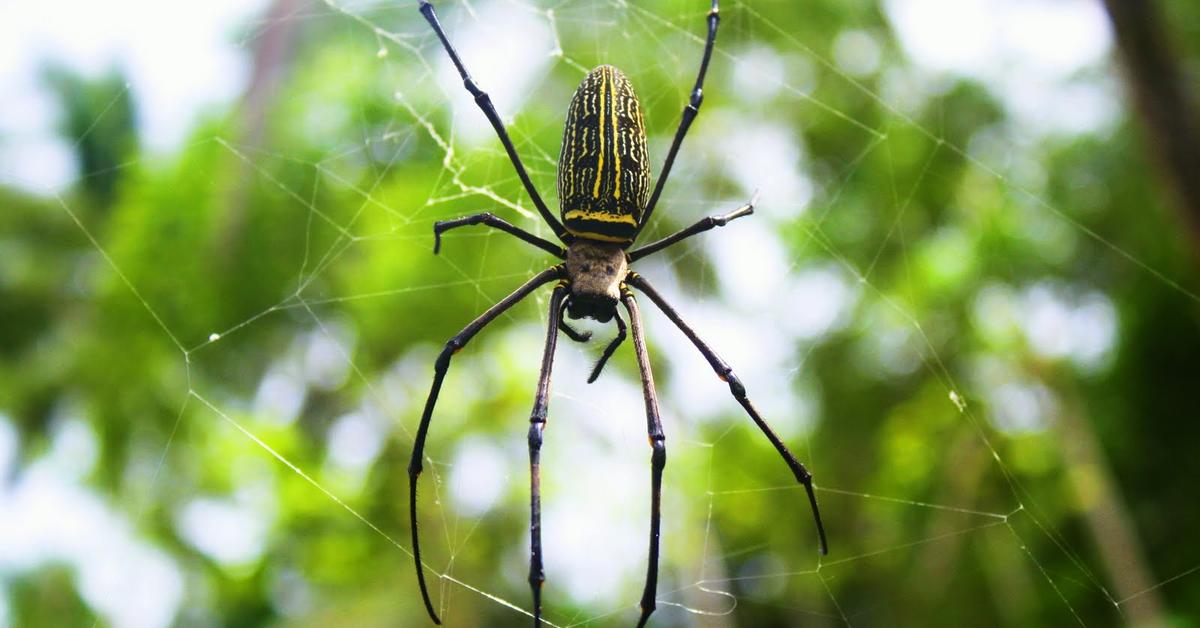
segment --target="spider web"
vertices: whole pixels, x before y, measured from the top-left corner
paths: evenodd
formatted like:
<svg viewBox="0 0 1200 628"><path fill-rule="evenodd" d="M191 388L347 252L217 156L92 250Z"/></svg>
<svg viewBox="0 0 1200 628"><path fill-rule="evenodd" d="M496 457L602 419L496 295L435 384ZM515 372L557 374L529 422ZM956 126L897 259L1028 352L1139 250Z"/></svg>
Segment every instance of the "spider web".
<svg viewBox="0 0 1200 628"><path fill-rule="evenodd" d="M820 558L802 494L773 454L686 339L642 299L659 385L669 457L663 499L663 554L655 625L732 625L762 616L791 618L790 623L873 624L922 593L929 613L961 614L932 589L953 586L955 569L984 569L999 595L1090 626L1148 617L1132 607L1158 608L1160 589L1199 570L1199 566L1120 579L1044 485L1071 481L1072 468L1035 473L1018 444L1072 426L1068 401L1021 368L1005 349L958 354L970 331L943 324L912 277L924 265L949 259L969 274L967 225L999 204L1033 225L1031 238L1066 239L1198 303L1200 296L1050 199L1033 150L999 128L959 141L950 110L939 128L919 120L920 103L949 87L911 67L893 67L878 89L861 78L883 62L875 15L827 54L779 26L790 4L728 2L700 116L685 144L649 234L732 209L759 190L757 215L679 245L637 266L739 373L756 404L815 475L833 551ZM431 222L487 210L548 237L488 127L414 6L328 1L253 24L242 44L250 48L285 23L324 43L326 50L304 47L297 62L327 68L320 81L297 79L287 93L308 137L282 150L223 129L186 148L194 167L241 172L228 189L208 189L211 204L273 202L268 230L302 237L249 243L258 254L296 259L290 287L218 328L198 331L186 314L159 303L164 290L200 290L216 299L227 286L147 286L69 199L57 200L173 351L182 388L144 500L164 500L162 484L195 481L174 460L181 445L211 462L231 455L230 472L248 479L227 498L197 494L187 508L207 504L264 519L283 536L316 546L328 535L362 535L358 557L384 578L364 593L378 614L424 621L410 562L403 470L439 343L467 320L437 320L439 300L484 309L551 261L498 233L466 229L446 237L441 255L414 267L411 258L429 254ZM480 335L454 360L431 430L421 501L427 575L447 624L514 623L527 614L527 464L523 432L544 333L548 296L542 290ZM537 186L552 207L562 107L582 74L601 61L623 68L646 104L652 154L661 159L691 84L703 40L703 3L568 2L455 2L436 5L443 23L478 83L491 93ZM595 385L583 384L602 342L559 343L542 468L547 625L624 625L633 619L644 575L649 459L636 371L626 348ZM945 277L949 299L973 313L978 327L1027 336L1034 353L1100 373L1111 361L1114 305L1101 290L1035 280L1016 270L971 294L954 292L955 277ZM884 416L842 416L856 406L826 407L826 387L853 391L853 382L818 377L824 346L850 342L858 378L904 382L893 411ZM353 579L316 568L293 555L274 597L281 615L307 616ZM915 220L922 186L957 176L971 180L951 216L936 224ZM798 135L809 124L849 129L835 159L824 159ZM1038 312L1100 330L1100 338L1047 338ZM853 441L835 436L840 424L883 431L879 453L855 454ZM283 336L277 358L238 366L237 353L258 346L265 327ZM399 357L363 344L389 325L408 348ZM290 511L265 494L308 494L306 510ZM865 187L891 196L885 208L842 192ZM929 583L890 586L909 568L930 574ZM835 476L854 456L866 456L856 476ZM227 566L272 559L263 546ZM363 93L342 111L327 103L345 93ZM1077 459L1094 470L1096 453L1085 446ZM899 152L915 144L926 155L916 161ZM393 275L356 277L376 265ZM888 227L856 232L855 220ZM386 102L386 123L372 111Z"/></svg>

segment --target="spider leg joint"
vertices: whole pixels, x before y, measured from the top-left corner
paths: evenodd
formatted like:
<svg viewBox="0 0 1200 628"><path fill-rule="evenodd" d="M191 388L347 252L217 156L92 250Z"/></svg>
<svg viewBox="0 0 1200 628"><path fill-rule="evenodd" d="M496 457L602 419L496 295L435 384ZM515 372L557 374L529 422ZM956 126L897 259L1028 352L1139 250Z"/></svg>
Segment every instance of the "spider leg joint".
<svg viewBox="0 0 1200 628"><path fill-rule="evenodd" d="M746 390L738 377L734 374L732 370L729 370L720 378L728 383L732 394L739 400L746 398Z"/></svg>
<svg viewBox="0 0 1200 628"><path fill-rule="evenodd" d="M540 449L543 439L543 433L545 420L544 419L540 422L532 422L527 438L530 447L536 451Z"/></svg>

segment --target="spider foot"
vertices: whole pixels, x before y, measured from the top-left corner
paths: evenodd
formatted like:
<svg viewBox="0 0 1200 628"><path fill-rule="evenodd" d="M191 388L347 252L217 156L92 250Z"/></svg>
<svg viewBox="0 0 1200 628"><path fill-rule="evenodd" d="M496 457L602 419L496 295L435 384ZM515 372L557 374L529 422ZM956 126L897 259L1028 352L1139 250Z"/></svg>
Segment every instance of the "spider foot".
<svg viewBox="0 0 1200 628"><path fill-rule="evenodd" d="M573 341L583 343L588 342L592 336L592 332L590 331L581 332L575 329L565 322L560 320L559 328Z"/></svg>

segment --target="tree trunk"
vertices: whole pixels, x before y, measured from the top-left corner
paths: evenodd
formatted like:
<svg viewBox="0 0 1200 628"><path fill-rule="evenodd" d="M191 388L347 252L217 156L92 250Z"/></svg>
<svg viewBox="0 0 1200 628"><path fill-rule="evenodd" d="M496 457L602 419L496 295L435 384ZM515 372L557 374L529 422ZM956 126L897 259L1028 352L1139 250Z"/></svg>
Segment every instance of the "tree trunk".
<svg viewBox="0 0 1200 628"><path fill-rule="evenodd" d="M1196 94L1189 93L1170 43L1169 33L1164 30L1157 4L1151 0L1104 0L1115 34L1119 54L1124 66L1126 79L1138 110L1148 148L1160 165L1163 184L1168 187L1170 196L1190 226L1196 250L1200 250L1200 120L1193 103Z"/></svg>

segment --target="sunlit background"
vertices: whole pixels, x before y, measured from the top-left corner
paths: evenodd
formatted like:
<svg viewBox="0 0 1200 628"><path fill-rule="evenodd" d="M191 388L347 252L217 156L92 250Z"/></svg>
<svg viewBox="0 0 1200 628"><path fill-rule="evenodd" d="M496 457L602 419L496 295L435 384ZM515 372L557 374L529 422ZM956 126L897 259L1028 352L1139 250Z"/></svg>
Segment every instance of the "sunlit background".
<svg viewBox="0 0 1200 628"><path fill-rule="evenodd" d="M704 101L646 237L657 237L760 196L754 215L685 242L636 266L735 369L758 408L815 476L832 550L821 558L803 490L693 347L647 299L642 300L668 443L657 626L1200 626L1200 501L1196 500L1200 315L1197 238L1135 112L1109 15L1099 0L726 0ZM91 3L47 1L0 8L0 619L0 626L430 626L413 575L407 508L409 449L442 342L553 259L511 237L476 226L451 233L433 256L431 223L485 210L552 238L414 2L275 0L168 3L137 0ZM527 428L550 300L545 289L495 322L454 359L430 432L420 504L426 574L447 626L526 626L530 609ZM670 141L702 54L706 0L446 0L435 5L473 76L492 95L537 186L552 208L562 121L572 92L589 68L608 62L626 71L643 103L655 173ZM584 380L615 327L584 322L592 343L559 342L542 464L546 621L557 626L633 625L645 575L650 471L641 390L629 345L593 385ZM1163 25L1187 85L1200 76L1200 7L1162 1Z"/></svg>

